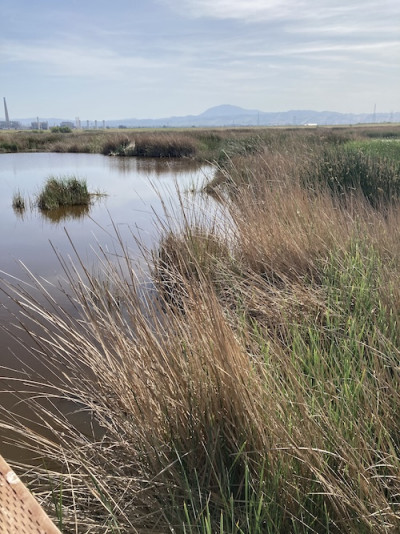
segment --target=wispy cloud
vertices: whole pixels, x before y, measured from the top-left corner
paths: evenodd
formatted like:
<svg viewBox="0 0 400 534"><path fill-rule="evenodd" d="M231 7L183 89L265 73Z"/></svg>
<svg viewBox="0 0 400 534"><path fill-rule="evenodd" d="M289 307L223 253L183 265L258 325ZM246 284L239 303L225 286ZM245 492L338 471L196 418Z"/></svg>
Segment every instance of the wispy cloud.
<svg viewBox="0 0 400 534"><path fill-rule="evenodd" d="M347 54L358 52L369 54L382 51L387 52L392 52L396 53L400 52L400 40L396 41L369 43L360 43L356 44L352 43L341 43L337 44L331 43L318 43L307 45L295 46L288 48L278 48L275 50L271 50L250 52L249 54L256 57L287 56L285 57L310 54L316 54L330 52L344 52Z"/></svg>
<svg viewBox="0 0 400 534"><path fill-rule="evenodd" d="M263 19L280 18L288 15L294 6L298 6L302 4L302 0L296 3L292 0L246 0L245 2L240 0L162 0L172 8L193 17L208 17L222 19L259 20L261 16Z"/></svg>
<svg viewBox="0 0 400 534"><path fill-rule="evenodd" d="M305 106L361 109L380 98L393 109L398 105L400 38L398 24L400 17L400 0L277 0L119 0L119 11L105 2L58 2L43 0L42 14L31 0L4 0L0 22L0 57L4 94L13 94L30 107L34 98L38 101L33 105L67 109L71 98L75 99L74 110L85 98L85 112L98 106L98 101L112 101L113 115L125 116L125 102L135 102L135 113L144 116L190 113L225 101L248 107L279 109ZM27 97L23 89L27 79L37 88ZM99 98L93 99L93 90Z"/></svg>
<svg viewBox="0 0 400 534"><path fill-rule="evenodd" d="M24 63L27 70L39 70L43 74L61 77L72 77L96 79L108 79L121 80L130 76L134 73L138 74L144 71L152 71L165 68L166 64L156 58L150 59L137 56L123 55L109 48L90 48L86 42L84 46L65 44L56 45L52 42L43 41L31 43L27 42L3 41L0 45L0 57L2 62L13 63Z"/></svg>
<svg viewBox="0 0 400 534"><path fill-rule="evenodd" d="M353 14L357 16L374 13L400 13L400 8L397 0L384 0L378 3L367 0L352 0L350 4L347 0L308 0L184 0L159 0L176 10L191 17L206 17L222 19L235 19L256 22L287 18L287 19L323 21L340 18L349 17Z"/></svg>

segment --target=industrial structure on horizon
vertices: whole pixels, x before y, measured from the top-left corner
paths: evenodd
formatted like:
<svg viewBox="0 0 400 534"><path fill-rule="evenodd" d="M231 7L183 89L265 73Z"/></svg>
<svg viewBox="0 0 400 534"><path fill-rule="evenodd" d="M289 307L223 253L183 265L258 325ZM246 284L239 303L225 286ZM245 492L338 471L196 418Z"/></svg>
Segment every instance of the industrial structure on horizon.
<svg viewBox="0 0 400 534"><path fill-rule="evenodd" d="M237 106L225 105L215 106L198 115L192 115L155 119L125 119L122 123L118 120L83 120L75 116L75 120L56 118L39 119L39 117L23 118L11 121L5 96L3 98L5 120L0 120L0 131L7 130L34 130L44 131L49 130L53 133L67 133L71 130L103 130L112 128L201 127L227 126L231 127L254 126L288 126L311 127L341 125L400 123L400 112L378 113L376 103L373 107L373 113L344 113L329 111L306 110L267 112L245 109Z"/></svg>
<svg viewBox="0 0 400 534"><path fill-rule="evenodd" d="M5 96L4 98L3 96L5 121L0 121L0 129L17 129L21 127L20 123L17 121L10 121L9 116L7 105Z"/></svg>
<svg viewBox="0 0 400 534"><path fill-rule="evenodd" d="M20 129L43 130L49 130L50 127L59 126L63 128L76 129L80 129L84 128L79 117L75 117L75 122L71 121L62 121L58 124L51 124L50 126L47 120L40 120L38 117L28 125L27 123L28 119L24 119L24 123L10 120L6 99L6 97L3 97L4 111L5 120L0 120L0 130L15 130ZM92 121L86 120L86 129L101 129L101 127L97 120ZM103 119L102 124L102 128L106 129L106 123Z"/></svg>

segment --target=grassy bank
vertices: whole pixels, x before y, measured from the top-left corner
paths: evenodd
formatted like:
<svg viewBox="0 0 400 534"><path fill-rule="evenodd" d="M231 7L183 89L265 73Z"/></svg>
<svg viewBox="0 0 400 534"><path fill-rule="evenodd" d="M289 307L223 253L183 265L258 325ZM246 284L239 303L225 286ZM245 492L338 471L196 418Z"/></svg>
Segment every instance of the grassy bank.
<svg viewBox="0 0 400 534"><path fill-rule="evenodd" d="M388 139L372 140L366 137L370 131L362 133L363 137L354 138L352 130L343 130L339 135L331 130L301 133L295 131L271 133L269 137L260 138L256 151L247 150L243 154L234 150L229 156L225 151L219 159L219 168L213 180L206 184L206 192L215 194L240 191L242 187L259 182L257 177L261 175L268 181L296 180L308 189L327 187L335 194L340 195L346 193L360 191L373 205L384 204L399 197L400 193L400 150L399 139Z"/></svg>
<svg viewBox="0 0 400 534"><path fill-rule="evenodd" d="M0 152L23 152L36 151L86 153L95 153L107 155L153 157L195 157L199 159L213 159L218 155L227 139L232 140L245 138L250 134L245 130L226 130L195 130L152 130L76 131L69 133L36 131L31 132L21 131L10 131L0 133Z"/></svg>
<svg viewBox="0 0 400 534"><path fill-rule="evenodd" d="M36 131L31 132L21 131L10 131L0 133L0 152L27 152L31 151L54 152L93 153L115 156L129 156L171 158L187 157L207 161L216 160L224 153L245 153L261 142L261 138L257 130L252 128L236 129L218 129L152 130L148 129L138 130L121 130L75 131L68 133Z"/></svg>
<svg viewBox="0 0 400 534"><path fill-rule="evenodd" d="M206 161L225 161L233 156L255 153L263 146L280 145L292 137L307 139L310 144L325 141L340 143L350 140L361 141L382 141L399 139L400 133L400 126L392 125L379 126L373 125L361 127L281 128L259 128L171 129L154 130L148 129L124 130L82 130L63 133L59 131L0 131L0 152L20 152L39 151L56 152L95 153L107 155L151 157L188 157Z"/></svg>
<svg viewBox="0 0 400 534"><path fill-rule="evenodd" d="M351 136L333 133L279 131L238 141L234 149L220 153L219 178L209 188L219 196L222 213L216 221L203 220L189 212L163 229L159 245L148 257L153 290L144 294L137 272L121 242L121 265L104 252L102 278L87 270L85 280L64 263L80 315L77 320L49 299L47 306L39 305L34 292L30 298L22 288L9 289L20 305L22 322L32 333L32 355L44 361L59 382L54 389L37 377L31 382L24 376L21 388L31 389L29 405L42 422L39 427L2 413L3 424L11 424L24 442L28 439L50 468L27 472L53 517L55 495L59 519L65 532L240 533L388 533L400 530L399 334L400 212L397 198L399 177L396 159L370 153L366 164ZM57 408L59 399L69 399L74 409L88 412L102 432L82 432ZM39 294L43 291L42 281L36 281Z"/></svg>

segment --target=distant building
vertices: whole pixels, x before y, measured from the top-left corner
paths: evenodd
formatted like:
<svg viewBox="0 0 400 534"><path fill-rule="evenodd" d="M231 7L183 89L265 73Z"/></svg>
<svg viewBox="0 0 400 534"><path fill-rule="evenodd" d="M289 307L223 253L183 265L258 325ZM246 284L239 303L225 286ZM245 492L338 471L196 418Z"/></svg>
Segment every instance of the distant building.
<svg viewBox="0 0 400 534"><path fill-rule="evenodd" d="M46 121L33 121L35 122L31 122L31 129L40 130L48 130L48 122Z"/></svg>
<svg viewBox="0 0 400 534"><path fill-rule="evenodd" d="M17 121L0 121L0 130L15 129L21 129L21 124Z"/></svg>

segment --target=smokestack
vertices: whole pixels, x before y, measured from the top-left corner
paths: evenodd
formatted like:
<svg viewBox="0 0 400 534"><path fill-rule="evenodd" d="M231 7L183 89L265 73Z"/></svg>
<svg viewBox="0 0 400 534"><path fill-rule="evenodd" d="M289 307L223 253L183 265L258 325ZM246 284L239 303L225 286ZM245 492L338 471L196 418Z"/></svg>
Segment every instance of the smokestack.
<svg viewBox="0 0 400 534"><path fill-rule="evenodd" d="M6 126L9 127L10 125L10 121L7 106L6 102L6 98L4 97L3 96L4 106L5 118Z"/></svg>

